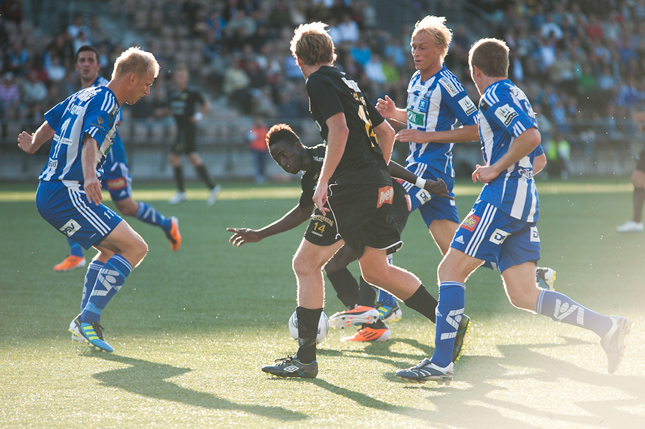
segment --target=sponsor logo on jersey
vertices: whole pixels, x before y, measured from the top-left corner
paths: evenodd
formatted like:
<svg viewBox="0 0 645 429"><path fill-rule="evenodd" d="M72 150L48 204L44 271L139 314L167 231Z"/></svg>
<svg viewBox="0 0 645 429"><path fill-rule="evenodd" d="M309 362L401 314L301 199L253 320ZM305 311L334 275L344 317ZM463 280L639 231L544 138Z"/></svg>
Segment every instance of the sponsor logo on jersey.
<svg viewBox="0 0 645 429"><path fill-rule="evenodd" d="M492 234L489 240L491 242L500 245L504 242L507 237L508 237L509 233L498 228Z"/></svg>
<svg viewBox="0 0 645 429"><path fill-rule="evenodd" d="M124 189L127 185L126 179L123 177L119 177L119 178L108 180L105 181L107 189L110 191L114 191Z"/></svg>
<svg viewBox="0 0 645 429"><path fill-rule="evenodd" d="M425 123L425 114L416 112L412 110L408 109L407 114L408 122L414 125L423 127Z"/></svg>
<svg viewBox="0 0 645 429"><path fill-rule="evenodd" d="M452 97L456 96L459 92L459 91L455 86L448 78L444 77L443 77L439 79L439 83L443 86L450 95Z"/></svg>
<svg viewBox="0 0 645 429"><path fill-rule="evenodd" d="M74 219L70 219L60 228L59 229L62 233L69 237L72 237L75 233L76 232L81 229L80 223L79 225Z"/></svg>
<svg viewBox="0 0 645 429"><path fill-rule="evenodd" d="M463 236L459 235L461 236L459 236L455 238L455 242L460 244L464 244L464 241Z"/></svg>
<svg viewBox="0 0 645 429"><path fill-rule="evenodd" d="M518 114L516 110L508 104L498 107L494 112L498 119L507 127L511 124L514 118L518 116Z"/></svg>
<svg viewBox="0 0 645 429"><path fill-rule="evenodd" d="M461 107L465 113L465 114L469 116L473 114L477 109L475 105L472 101L468 96L465 96L465 97L459 100L458 102Z"/></svg>
<svg viewBox="0 0 645 429"><path fill-rule="evenodd" d="M530 226L530 241L533 242L540 242L540 239L537 227L536 226L532 226L531 228Z"/></svg>
<svg viewBox="0 0 645 429"><path fill-rule="evenodd" d="M377 204L377 208L381 207L384 204L389 204L391 205L393 201L394 191L393 187L391 186L387 186L379 188L379 195Z"/></svg>
<svg viewBox="0 0 645 429"><path fill-rule="evenodd" d="M58 164L58 160L53 159L49 159L48 163L48 167L52 169L56 169Z"/></svg>
<svg viewBox="0 0 645 429"><path fill-rule="evenodd" d="M469 214L462 222L461 227L467 230L472 232L474 230L481 218L480 217L473 214Z"/></svg>
<svg viewBox="0 0 645 429"><path fill-rule="evenodd" d="M518 173L524 178L528 180L533 179L533 173L532 168L520 168L519 170L518 168Z"/></svg>

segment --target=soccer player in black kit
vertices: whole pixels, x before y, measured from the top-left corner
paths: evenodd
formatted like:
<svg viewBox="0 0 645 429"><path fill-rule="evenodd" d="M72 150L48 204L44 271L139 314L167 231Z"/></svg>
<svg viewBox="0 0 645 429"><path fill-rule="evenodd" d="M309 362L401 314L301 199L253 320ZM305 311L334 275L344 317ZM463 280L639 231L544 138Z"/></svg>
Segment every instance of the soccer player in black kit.
<svg viewBox="0 0 645 429"><path fill-rule="evenodd" d="M302 25L297 28L291 41L291 50L305 78L312 116L327 147L313 199L316 209L307 232L293 259L293 267L297 280L298 289L297 308L299 347L295 356L277 360L275 364L262 367L263 371L279 377L313 378L317 376L316 343L317 328L324 301L323 267L346 242L357 255L363 277L366 281L392 293L410 307L432 320L437 303L414 274L387 263L387 248L401 246L400 234L396 223L390 213L394 194L391 177L387 168L394 142L394 131L371 104L367 103L357 83L332 65L336 57L333 41L326 31L326 24L317 22ZM333 243L320 243L313 232L322 225L333 230L341 239Z"/></svg>
<svg viewBox="0 0 645 429"><path fill-rule="evenodd" d="M175 88L169 95L169 106L177 126L177 137L169 155L169 161L174 170L174 176L177 187L177 193L169 199L169 204L176 204L187 199L181 162L181 154L185 153L201 179L210 189L207 205L212 205L216 202L217 196L222 187L211 179L200 155L196 148L197 123L201 121L210 108L209 102L202 96L201 92L188 86L189 78L189 71L185 65L180 65L175 70L173 76ZM201 106L196 112L196 105Z"/></svg>

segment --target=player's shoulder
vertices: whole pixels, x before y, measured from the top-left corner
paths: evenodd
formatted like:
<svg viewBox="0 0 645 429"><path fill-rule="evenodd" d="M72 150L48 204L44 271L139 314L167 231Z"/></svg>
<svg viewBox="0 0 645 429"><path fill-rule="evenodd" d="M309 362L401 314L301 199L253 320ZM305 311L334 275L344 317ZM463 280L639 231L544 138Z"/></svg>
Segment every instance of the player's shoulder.
<svg viewBox="0 0 645 429"><path fill-rule="evenodd" d="M444 66L437 74L437 84L441 86L452 98L460 94L465 92L465 88L456 76L448 69Z"/></svg>
<svg viewBox="0 0 645 429"><path fill-rule="evenodd" d="M307 147L306 150L309 155L314 161L318 162L322 162L325 156L326 152L326 146L323 142L319 144L311 147Z"/></svg>

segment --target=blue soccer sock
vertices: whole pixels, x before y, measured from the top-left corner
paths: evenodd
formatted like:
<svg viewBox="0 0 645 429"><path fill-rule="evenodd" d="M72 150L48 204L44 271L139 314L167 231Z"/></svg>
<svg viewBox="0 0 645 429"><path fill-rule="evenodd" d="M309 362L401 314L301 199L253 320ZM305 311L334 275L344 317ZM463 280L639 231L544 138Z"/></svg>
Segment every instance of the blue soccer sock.
<svg viewBox="0 0 645 429"><path fill-rule="evenodd" d="M88 302L94 287L99 271L103 268L104 264L103 262L97 260L93 260L88 266L87 272L86 272L83 290L82 294L81 311L85 308Z"/></svg>
<svg viewBox="0 0 645 429"><path fill-rule="evenodd" d="M166 233L170 231L172 227L171 220L167 218L160 213L153 207L144 202L139 202L139 207L135 217L140 220L149 224L161 227Z"/></svg>
<svg viewBox="0 0 645 429"><path fill-rule="evenodd" d="M556 321L578 326L592 331L602 337L608 332L612 325L611 319L586 308L562 293L548 290L542 290L538 299L535 312L549 317Z"/></svg>
<svg viewBox="0 0 645 429"><path fill-rule="evenodd" d="M465 301L465 285L458 282L441 282L439 286L439 300L436 312L436 327L435 350L431 360L435 365L442 367L447 367L452 361L454 343L460 321L464 311Z"/></svg>
<svg viewBox="0 0 645 429"><path fill-rule="evenodd" d="M81 313L80 320L85 323L91 323L100 320L101 312L123 284L125 280L132 270L130 263L121 255L115 254L106 262L99 272L92 292L88 303Z"/></svg>
<svg viewBox="0 0 645 429"><path fill-rule="evenodd" d="M379 289L379 293L377 301L381 303L382 305L390 307L394 307L397 305L397 301L395 297L391 294L388 292L381 289Z"/></svg>
<svg viewBox="0 0 645 429"><path fill-rule="evenodd" d="M73 256L82 257L84 256L82 246L68 237L67 240L70 247L70 252L69 254Z"/></svg>

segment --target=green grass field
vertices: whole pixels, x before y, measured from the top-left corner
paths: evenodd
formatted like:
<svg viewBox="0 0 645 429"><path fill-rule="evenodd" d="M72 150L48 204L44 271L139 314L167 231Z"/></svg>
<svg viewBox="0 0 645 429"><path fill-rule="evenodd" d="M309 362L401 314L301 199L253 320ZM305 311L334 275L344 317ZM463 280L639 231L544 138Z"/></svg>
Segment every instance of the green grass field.
<svg viewBox="0 0 645 429"><path fill-rule="evenodd" d="M433 354L435 326L404 305L402 321L392 324L392 340L373 344L340 343L346 331L331 331L318 350L320 373L316 380L269 379L259 368L297 349L289 335L286 322L295 308L295 280L289 264L305 227L257 243L232 248L225 227L261 227L293 208L299 195L297 183L254 185L226 183L215 207L205 207L206 192L196 184L189 190L190 202L170 207L171 186L136 184L135 198L152 203L162 214L179 216L183 242L180 252L173 253L161 231L131 218L129 222L149 243L150 252L103 314L106 338L116 350L113 354L99 353L71 342L67 327L78 311L84 270L55 274L51 268L67 254L66 240L39 216L33 203L35 184L0 184L0 215L3 223L0 256L0 427L350 427L592 427L632 428L645 427L645 234L619 235L614 228L631 216L631 190L627 177L608 181L540 182L542 263L557 269L557 289L600 313L625 315L634 323L623 362L615 375L606 374L606 358L594 334L513 308L507 301L497 274L480 268L467 283L466 310L474 322L451 386L405 384L394 377L394 372ZM418 274L436 297L436 271L440 256L418 214L413 214L403 237L406 244L394 262ZM466 215L480 188L461 181L456 189L461 217ZM329 315L343 308L328 284L325 312Z"/></svg>

